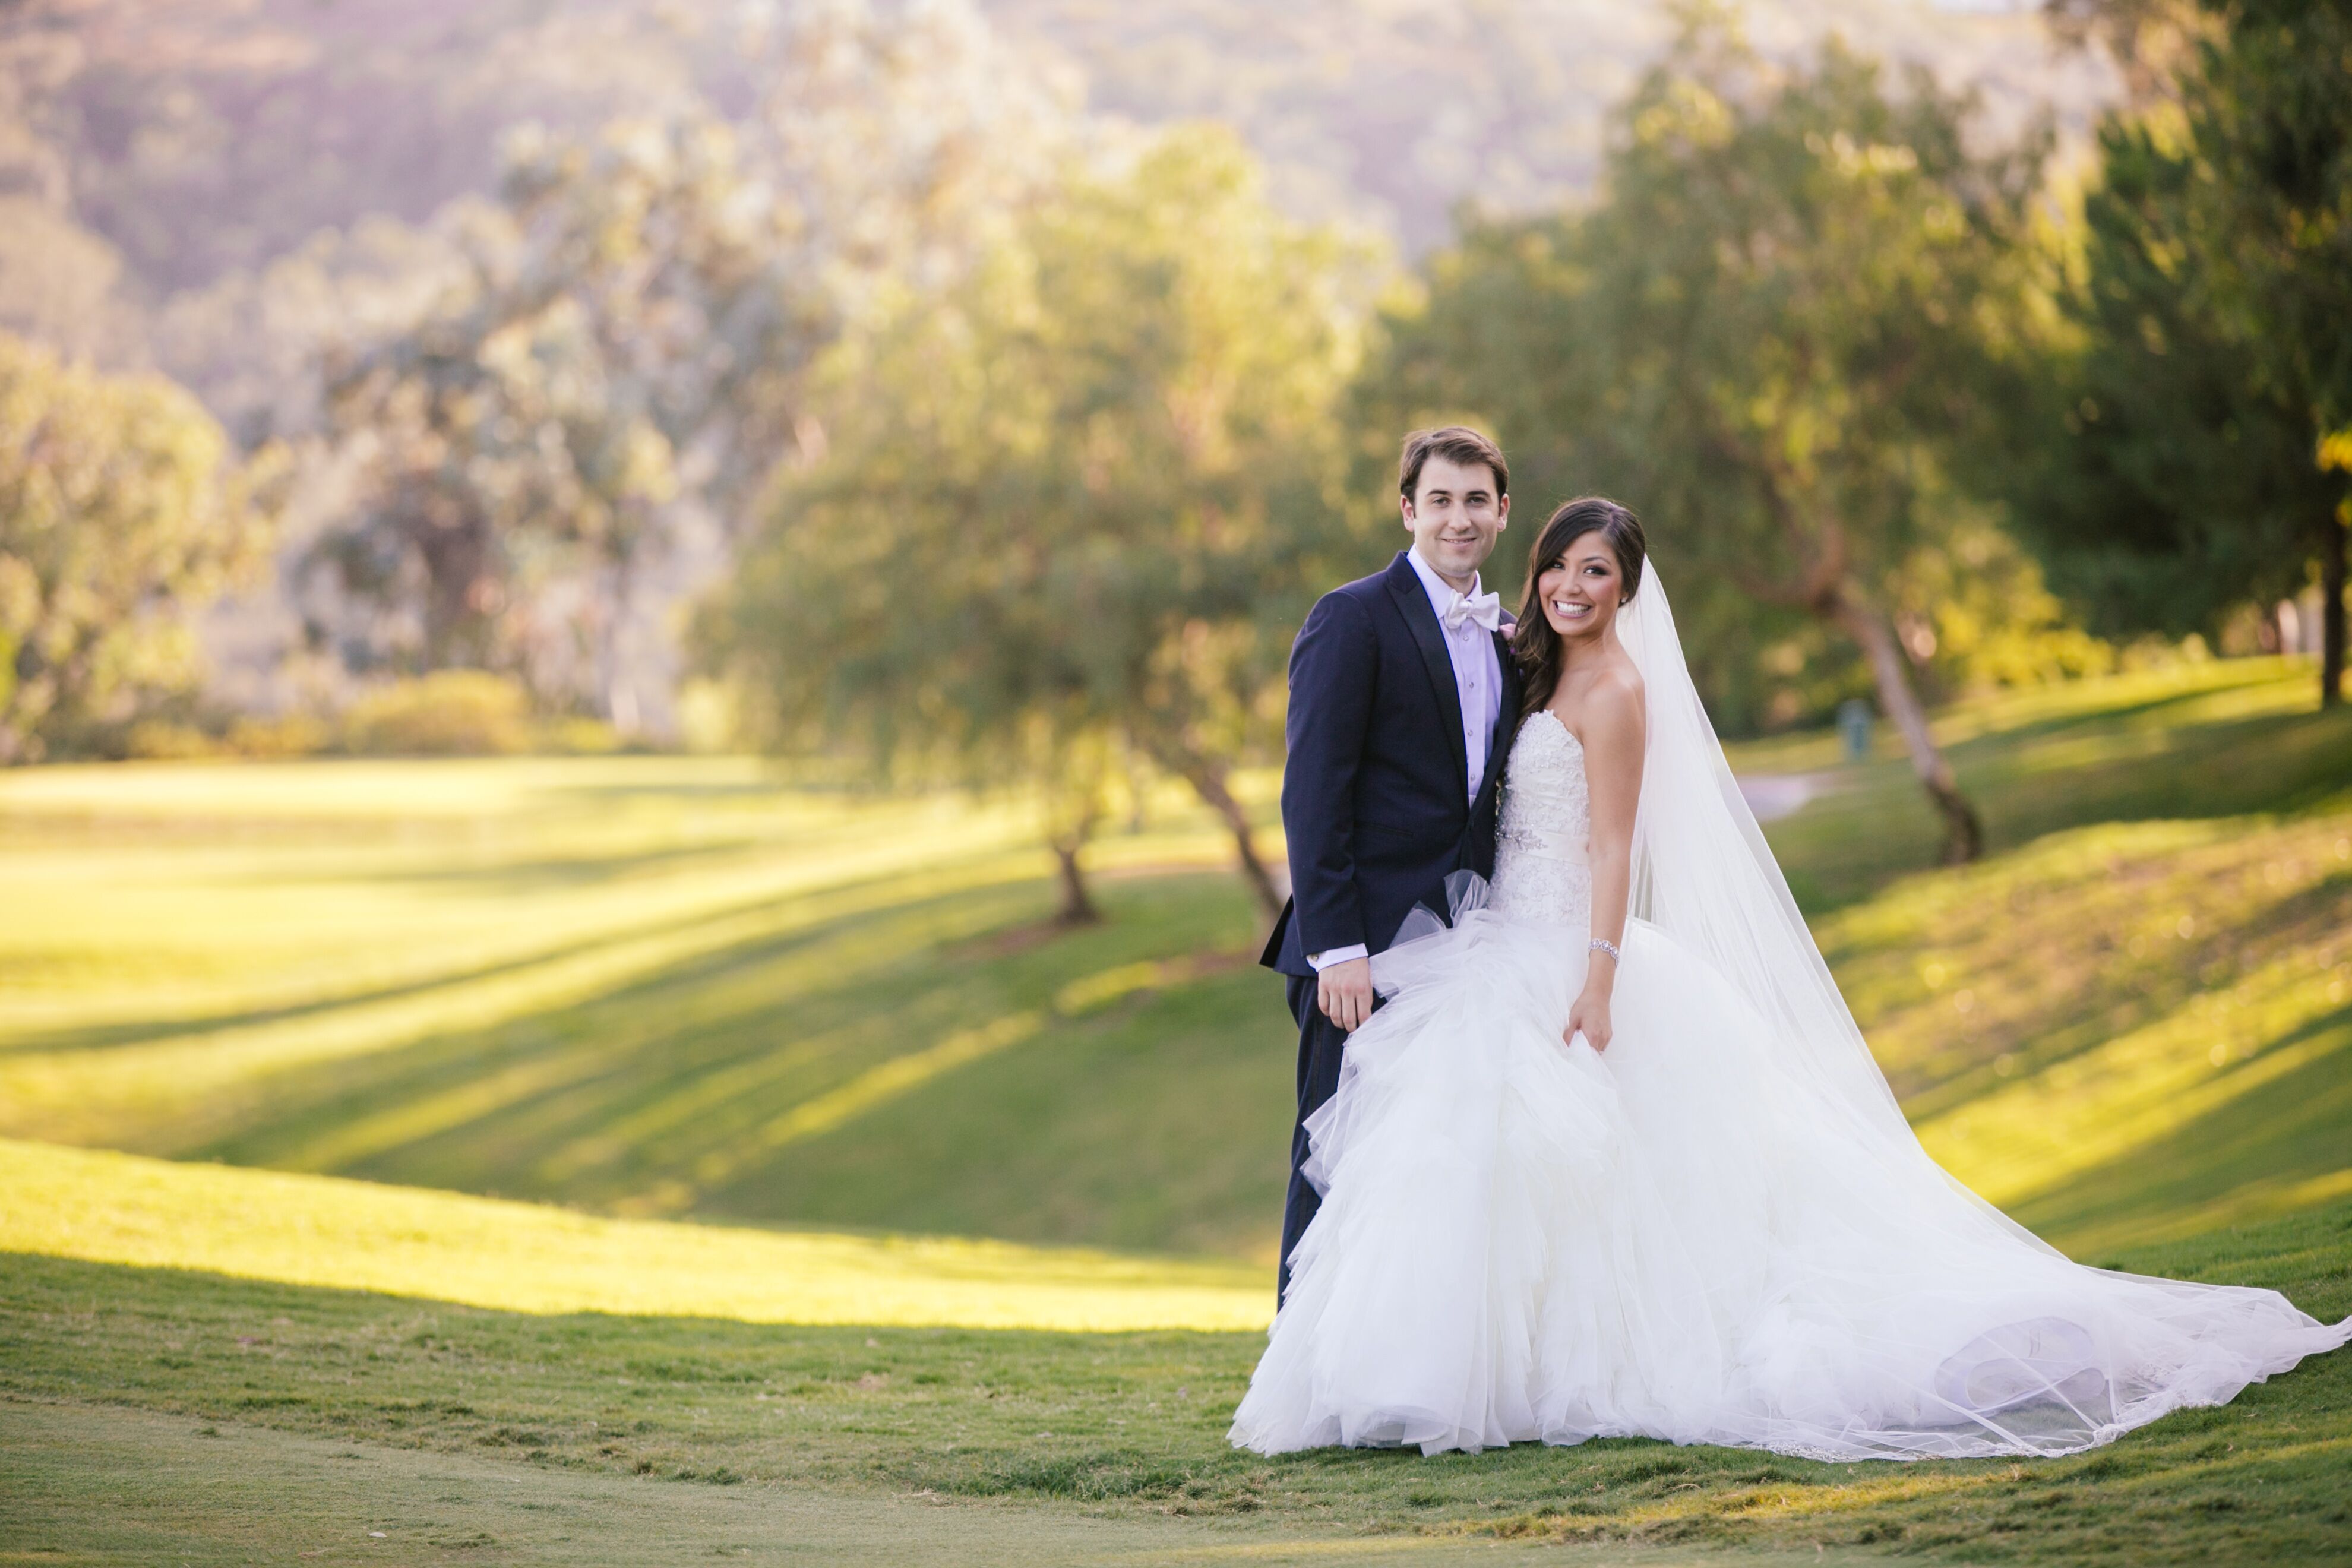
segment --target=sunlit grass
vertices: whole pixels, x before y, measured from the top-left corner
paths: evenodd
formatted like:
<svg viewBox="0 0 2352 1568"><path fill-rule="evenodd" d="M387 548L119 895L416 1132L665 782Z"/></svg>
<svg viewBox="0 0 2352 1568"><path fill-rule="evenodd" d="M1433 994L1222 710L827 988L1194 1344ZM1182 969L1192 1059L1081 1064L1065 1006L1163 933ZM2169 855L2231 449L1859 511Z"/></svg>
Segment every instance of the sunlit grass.
<svg viewBox="0 0 2352 1568"><path fill-rule="evenodd" d="M2320 712L2309 660L2270 658L2222 661L1993 695L1958 703L1937 714L1935 727L1965 789L1979 806L1991 850L2015 849L2052 832L2099 822L2214 818L2352 803L2352 711ZM1942 830L1889 727L1881 725L1872 762L1858 767L1843 766L1834 736L1818 732L1742 744L1729 749L1740 772L1811 773L1822 790L1813 805L1766 829L1808 914L1829 912L1875 893L1901 876L1935 864Z"/></svg>
<svg viewBox="0 0 2352 1568"><path fill-rule="evenodd" d="M2342 1483L2352 1451L2352 1352L2318 1356L2214 1409L2179 1412L2102 1450L2055 1460L1820 1464L1760 1452L1626 1440L1423 1458L1417 1452L1325 1450L1271 1460L1231 1449L1223 1434L1264 1337L1255 1332L1077 1334L936 1327L746 1324L713 1318L499 1312L426 1300L19 1253L0 1256L0 1396L130 1406L226 1428L231 1422L343 1439L500 1458L520 1496L543 1468L680 1480L884 1490L948 1504L992 1500L1134 1518L1209 1514L1244 1531L1607 1544L1612 1563L1629 1547L1886 1551L1926 1562L2219 1565L2341 1562L2352 1510ZM2166 1276L2278 1288L2317 1317L2352 1312L2352 1207L2340 1205L2260 1226L2116 1256L2118 1265Z"/></svg>
<svg viewBox="0 0 2352 1568"><path fill-rule="evenodd" d="M2352 1188L2352 812L2334 811L2281 820L2141 823L2075 829L1969 870L1916 877L1822 922L1823 948L1929 1151L1969 1184L2064 1247L2094 1252L2120 1242L2187 1234L2320 1203Z"/></svg>
<svg viewBox="0 0 2352 1568"><path fill-rule="evenodd" d="M1326 1452L1271 1463L1229 1450L1222 1435L1261 1340L1289 1111L1291 1035L1215 827L1173 796L1097 847L1108 924L1061 931L1032 816L1016 801L848 797L724 758L17 770L0 785L0 1131L190 1161L0 1141L0 1390L684 1479L762 1479L1390 1532L1668 1545L1885 1548L1949 1561L2260 1563L2319 1559L2344 1538L2347 1390L2340 1355L2091 1456L2054 1463L1841 1467L1635 1442L1453 1458ZM2156 1273L2283 1287L2312 1312L2343 1315L2352 1221L2352 719L2313 713L2306 670L2252 661L2013 695L1940 716L1997 850L1978 868L1931 870L1935 828L1898 758L1844 770L1822 735L1735 749L1741 768L1821 773L1826 794L1770 830L1888 1073L1937 1158L2079 1258Z"/></svg>
<svg viewBox="0 0 2352 1568"><path fill-rule="evenodd" d="M1203 952L1235 959L1249 935L1247 905L1222 873L1223 836L1178 799L1156 799L1149 832L1109 834L1095 854L1118 925L1030 953L958 946L1039 919L1049 908L1032 813L1022 804L939 796L874 800L793 787L755 765L720 758L66 769L0 775L0 878L26 894L0 920L0 1132L576 1201L637 1214L705 1213L897 1226L909 1217L860 1198L804 1205L773 1194L775 1151L898 1106L1021 1035L1024 1018L1097 1035L1179 974L1138 983L1138 968ZM938 1229L1247 1251L1234 1234L1091 1227L1031 1201L1032 1223L994 1224L995 1213L915 1215ZM1192 1162L1212 1184L1234 1179L1230 1161ZM242 818L232 811L239 778L254 784ZM1017 1113L996 1135L1023 1140ZM1245 1028L1227 1054L1259 1043Z"/></svg>
<svg viewBox="0 0 2352 1568"><path fill-rule="evenodd" d="M1271 1284L1258 1269L978 1241L776 1232L595 1217L555 1208L322 1177L259 1172L0 1140L0 1253L55 1257L439 1300L512 1311L720 1317L752 1322L1042 1329L1091 1331L1262 1329L1271 1316Z"/></svg>
<svg viewBox="0 0 2352 1568"><path fill-rule="evenodd" d="M1269 1260L1284 1178L1293 1044L1277 987L1250 963L1261 931L1213 825L1173 790L1096 845L1107 925L1060 932L1033 813L1017 799L852 796L736 758L625 758L20 769L1 775L0 1134L568 1204L604 1214L898 1230ZM2136 675L1968 702L1938 717L1998 850L1983 867L1933 872L1934 827L1899 758L1845 771L1821 734L1734 748L1743 770L1817 773L1827 793L1769 831L1896 1089L1939 1159L2064 1246L2088 1250L2323 1201L2344 1169L2352 1067L2336 986L2352 919L2337 844L2352 833L2352 719L2314 712L2307 668L2256 659ZM1270 826L1272 775L1253 774L1246 795Z"/></svg>

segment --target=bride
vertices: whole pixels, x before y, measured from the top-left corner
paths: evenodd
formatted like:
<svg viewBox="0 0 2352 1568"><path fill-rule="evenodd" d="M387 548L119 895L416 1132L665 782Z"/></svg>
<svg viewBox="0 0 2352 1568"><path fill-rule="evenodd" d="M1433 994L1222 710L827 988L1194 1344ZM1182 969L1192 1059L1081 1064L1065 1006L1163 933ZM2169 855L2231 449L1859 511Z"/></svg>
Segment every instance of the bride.
<svg viewBox="0 0 2352 1568"><path fill-rule="evenodd" d="M1691 680L1636 519L1614 502L1589 498L1560 507L1538 539L1513 648L1528 676L1528 707L1509 752L1493 887L1457 872L1450 928L1422 910L1372 965L1385 1005L1349 1040L1337 1093L1307 1122L1321 1208L1293 1250L1290 1287L1230 1434L1234 1444L1268 1454L1336 1444L1460 1449L1622 1436L1756 1447L1830 1460L2065 1453L2105 1442L2176 1407L2210 1405L2352 1336L2352 1321L2324 1326L2271 1290L2193 1284L2077 1266L1971 1193L1931 1161L1906 1125L1737 789Z"/></svg>

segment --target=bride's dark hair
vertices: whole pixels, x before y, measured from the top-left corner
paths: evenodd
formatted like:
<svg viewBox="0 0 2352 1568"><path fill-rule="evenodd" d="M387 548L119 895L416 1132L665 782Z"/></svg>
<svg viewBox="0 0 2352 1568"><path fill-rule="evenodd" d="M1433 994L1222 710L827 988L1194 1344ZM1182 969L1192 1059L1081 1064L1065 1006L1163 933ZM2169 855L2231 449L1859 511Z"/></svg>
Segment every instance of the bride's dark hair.
<svg viewBox="0 0 2352 1568"><path fill-rule="evenodd" d="M1522 679L1522 719L1549 703L1561 670L1561 640L1543 613L1539 583L1544 573L1561 563L1573 541L1587 533L1600 531L1619 563L1624 584L1622 603L1630 601L1640 587L1646 551L1645 535L1638 519L1629 509L1601 496L1587 496L1565 502L1555 510L1539 533L1530 554L1522 604L1511 637L1511 648Z"/></svg>

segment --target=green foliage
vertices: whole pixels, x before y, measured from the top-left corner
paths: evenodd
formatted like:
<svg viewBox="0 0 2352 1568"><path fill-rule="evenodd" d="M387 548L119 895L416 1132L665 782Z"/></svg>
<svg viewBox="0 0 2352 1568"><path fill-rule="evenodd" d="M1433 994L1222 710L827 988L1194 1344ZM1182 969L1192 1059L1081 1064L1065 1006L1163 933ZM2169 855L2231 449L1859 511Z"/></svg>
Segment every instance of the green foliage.
<svg viewBox="0 0 2352 1568"><path fill-rule="evenodd" d="M2337 4L2221 0L2203 7L2213 27L2179 80L2180 102L2112 115L2101 128L2101 182L2085 198L2081 273L2064 300L2079 341L2045 395L2016 405L2017 450L2048 455L2016 470L2034 492L2019 506L2062 588L2108 629L2212 632L2239 605L2293 595L2316 575L2326 605L2322 690L2335 700L2344 657L2345 528L2352 522L2352 453L2339 458L2329 441L2352 426L2352 18Z"/></svg>
<svg viewBox="0 0 2352 1568"><path fill-rule="evenodd" d="M350 751L373 755L493 755L523 752L530 744L529 694L513 681L479 670L444 670L418 679L400 681L362 695L343 716L344 743Z"/></svg>
<svg viewBox="0 0 2352 1568"><path fill-rule="evenodd" d="M1273 897L1223 780L1234 757L1271 731L1290 631L1325 576L1341 485L1333 407L1352 370L1364 258L1330 234L1292 224L1267 201L1255 163L1228 133L1191 129L1165 134L1119 171L1071 167L945 297L904 292L826 366L824 460L788 483L705 637L706 656L761 694L786 747L865 746L880 761L951 765L971 780L1038 779L1069 800L1055 838L1067 864L1088 835L1114 742L1190 783L1227 819L1262 897Z"/></svg>
<svg viewBox="0 0 2352 1568"><path fill-rule="evenodd" d="M675 489L672 448L615 353L608 321L583 298L585 281L561 272L503 279L501 247L486 236L471 289L415 332L396 337L338 373L330 390L336 437L360 458L361 504L312 545L312 562L331 570L342 592L392 611L400 639L377 654L415 670L466 664L530 677L562 695L560 662L615 621L604 595L577 600L572 626L564 626L551 593L565 578L626 573Z"/></svg>
<svg viewBox="0 0 2352 1568"><path fill-rule="evenodd" d="M718 572L775 465L819 437L803 397L808 366L873 293L892 284L919 293L960 272L977 231L1025 184L1044 124L1051 124L1019 79L995 79L998 51L961 7L851 4L740 23L755 90L730 90L731 115L691 98L664 116L620 116L591 134L558 134L524 124L506 137L499 202L460 205L436 219L448 281L425 310L328 355L331 434L358 482L355 502L309 552L302 595L319 641L332 641L350 661L414 671L464 665L518 676L544 700L637 728L647 647L674 637L677 601Z"/></svg>
<svg viewBox="0 0 2352 1568"><path fill-rule="evenodd" d="M110 377L60 363L47 353L0 334L0 762L37 761L54 752L100 745L157 700L191 691L199 673L190 617L261 559L272 528L270 490L278 468L276 453L236 463L219 427L187 394L157 377Z"/></svg>
<svg viewBox="0 0 2352 1568"><path fill-rule="evenodd" d="M1721 723L1734 732L1821 714L1872 679L1853 660L1896 617L1909 664L1954 684L2095 667L2100 656L2067 635L2028 564L1954 483L1955 447L2000 390L2024 280L2019 245L2041 143L1988 158L1966 145L1969 108L1916 69L1895 89L1877 65L1831 42L1810 71L1773 72L1715 22L1701 21L1620 109L1603 199L1587 212L1480 225L1432 264L1427 306L1395 319L1391 363L1372 378L1375 400L1403 417L1465 410L1490 419L1512 455L1524 515L1538 518L1556 498L1598 489L1634 503L1675 593L1695 671ZM1943 590L1981 573L1987 589L1966 605Z"/></svg>
<svg viewBox="0 0 2352 1568"><path fill-rule="evenodd" d="M1468 1545L1508 1541L1789 1551L1813 1562L1823 1545L1937 1563L2268 1564L2336 1560L2348 1524L2340 1466L2352 1435L2352 1356L2335 1352L2247 1389L2224 1408L2178 1413L2094 1453L2056 1459L1825 1465L1759 1452L1622 1439L1425 1459L1414 1452L1326 1450L1270 1460L1231 1449L1223 1436L1263 1336L788 1327L658 1318L531 1316L173 1272L18 1256L0 1274L0 1388L15 1399L100 1404L205 1422L446 1453L505 1456L513 1490L538 1497L541 1470L723 1483L737 1477L853 1500L877 1491L923 1494L956 1521L971 1500L1041 1510L1039 1539L1078 1512L1141 1521L1203 1514L1224 1525L1217 1551L1278 1553L1281 1535L1423 1535ZM2316 1317L2352 1313L2352 1208L2336 1208L2099 1260L2135 1271L2278 1289ZM1413 1562L1415 1542L1382 1540L1375 1561ZM1346 1563L1346 1545L1328 1539L1314 1557ZM183 1493L192 1512L224 1506Z"/></svg>

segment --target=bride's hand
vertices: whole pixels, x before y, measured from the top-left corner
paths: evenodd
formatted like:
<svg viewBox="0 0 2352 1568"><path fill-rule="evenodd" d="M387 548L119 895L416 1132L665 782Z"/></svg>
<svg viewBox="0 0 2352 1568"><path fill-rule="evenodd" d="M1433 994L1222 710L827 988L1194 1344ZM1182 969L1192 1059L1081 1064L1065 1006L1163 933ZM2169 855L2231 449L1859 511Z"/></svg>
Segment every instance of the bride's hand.
<svg viewBox="0 0 2352 1568"><path fill-rule="evenodd" d="M1580 1032L1596 1053L1605 1051L1612 1037L1611 1007L1609 994L1587 989L1573 1004L1563 1037L1564 1043L1572 1045L1576 1036Z"/></svg>

